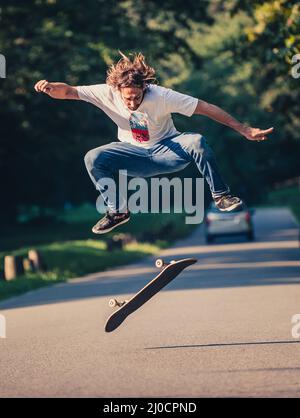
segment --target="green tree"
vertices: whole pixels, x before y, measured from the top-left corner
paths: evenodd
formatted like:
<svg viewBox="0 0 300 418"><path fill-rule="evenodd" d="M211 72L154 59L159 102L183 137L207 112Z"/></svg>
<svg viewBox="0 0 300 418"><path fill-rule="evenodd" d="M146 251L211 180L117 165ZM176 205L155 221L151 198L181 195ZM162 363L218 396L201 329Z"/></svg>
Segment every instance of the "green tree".
<svg viewBox="0 0 300 418"><path fill-rule="evenodd" d="M3 180L1 187L4 204L0 205L1 219L15 219L19 205L36 205L42 208L50 206L60 206L66 201L79 202L93 196L93 188L85 172L83 157L87 149L116 139L116 128L107 118L94 108L81 103L57 102L34 92L33 86L36 81L43 78L55 81L64 81L73 85L105 82L106 66L118 57L118 48L125 52L139 50L145 53L154 61L162 59L162 70L169 54L176 48L187 60L193 57L184 40L177 36L176 28L185 25L185 20L195 14L199 18L206 18L205 5L196 8L191 0L187 0L185 10L181 10L179 1L166 1L158 8L155 1L122 1L88 0L84 2L64 0L2 0L0 11L0 50L7 58L7 79L1 80L0 96L1 139L0 146L0 175ZM165 19L167 24L163 29L154 23Z"/></svg>

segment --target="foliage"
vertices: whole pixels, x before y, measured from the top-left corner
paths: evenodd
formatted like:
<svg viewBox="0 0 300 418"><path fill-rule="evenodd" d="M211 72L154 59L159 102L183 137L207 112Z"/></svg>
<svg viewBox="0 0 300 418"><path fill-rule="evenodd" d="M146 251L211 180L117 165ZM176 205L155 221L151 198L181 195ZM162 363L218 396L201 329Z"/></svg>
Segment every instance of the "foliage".
<svg viewBox="0 0 300 418"><path fill-rule="evenodd" d="M237 60L246 60L252 63L255 75L251 80L252 85L259 96L259 107L274 115L275 127L277 132L276 141L270 151L272 155L268 169L269 184L285 179L299 176L300 172L299 160L300 146L299 134L300 124L300 103L299 74L296 79L292 68L300 61L300 4L295 0L273 0L248 2L243 0L238 0L232 13L236 13L241 10L246 10L253 23L245 27L246 41L240 44L237 53Z"/></svg>
<svg viewBox="0 0 300 418"><path fill-rule="evenodd" d="M300 191L299 187L295 186L291 186L289 187L282 187L278 189L274 190L267 195L264 201L265 204L273 206L287 206L291 209L297 220L300 224Z"/></svg>

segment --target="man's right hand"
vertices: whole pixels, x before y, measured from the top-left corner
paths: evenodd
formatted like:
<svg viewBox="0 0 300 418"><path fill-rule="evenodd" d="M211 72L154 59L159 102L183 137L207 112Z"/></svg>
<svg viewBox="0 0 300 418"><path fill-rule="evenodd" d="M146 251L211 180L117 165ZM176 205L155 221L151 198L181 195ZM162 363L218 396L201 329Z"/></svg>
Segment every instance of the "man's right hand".
<svg viewBox="0 0 300 418"><path fill-rule="evenodd" d="M76 88L60 82L49 82L46 80L40 80L35 84L34 89L38 92L42 92L48 95L53 98L58 99L79 99Z"/></svg>

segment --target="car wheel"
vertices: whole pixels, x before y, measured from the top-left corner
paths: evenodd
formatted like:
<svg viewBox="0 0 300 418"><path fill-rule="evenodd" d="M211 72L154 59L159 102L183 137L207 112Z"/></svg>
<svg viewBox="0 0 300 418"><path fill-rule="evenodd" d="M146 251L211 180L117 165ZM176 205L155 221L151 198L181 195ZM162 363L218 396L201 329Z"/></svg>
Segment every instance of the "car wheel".
<svg viewBox="0 0 300 418"><path fill-rule="evenodd" d="M211 235L207 235L206 238L206 243L208 244L213 242L213 237Z"/></svg>
<svg viewBox="0 0 300 418"><path fill-rule="evenodd" d="M255 239L253 230L251 230L251 231L247 233L247 239L250 241L254 241L254 239Z"/></svg>

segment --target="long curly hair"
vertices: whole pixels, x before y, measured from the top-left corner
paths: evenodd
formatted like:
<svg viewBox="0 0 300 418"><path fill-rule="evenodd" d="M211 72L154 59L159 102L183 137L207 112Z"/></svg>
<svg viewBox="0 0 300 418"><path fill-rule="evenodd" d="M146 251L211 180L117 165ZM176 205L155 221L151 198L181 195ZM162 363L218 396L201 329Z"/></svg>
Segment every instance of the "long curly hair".
<svg viewBox="0 0 300 418"><path fill-rule="evenodd" d="M155 75L155 70L151 66L147 65L144 55L141 53L128 54L133 56L132 60L120 51L118 51L122 58L115 64L110 65L107 71L106 83L115 89L119 89L125 87L136 87L145 89L148 84L157 82Z"/></svg>

